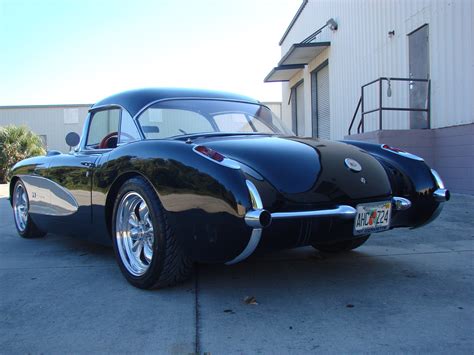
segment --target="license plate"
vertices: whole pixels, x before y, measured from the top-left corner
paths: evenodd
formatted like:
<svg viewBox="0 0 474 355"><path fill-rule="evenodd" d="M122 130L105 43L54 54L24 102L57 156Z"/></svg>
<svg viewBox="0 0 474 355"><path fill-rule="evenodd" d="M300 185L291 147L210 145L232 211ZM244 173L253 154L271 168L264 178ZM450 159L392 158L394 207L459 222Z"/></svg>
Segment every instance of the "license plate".
<svg viewBox="0 0 474 355"><path fill-rule="evenodd" d="M353 228L354 235L367 234L379 232L389 229L390 225L391 209L392 204L389 201L361 204L356 206L356 215L354 223L354 230Z"/></svg>

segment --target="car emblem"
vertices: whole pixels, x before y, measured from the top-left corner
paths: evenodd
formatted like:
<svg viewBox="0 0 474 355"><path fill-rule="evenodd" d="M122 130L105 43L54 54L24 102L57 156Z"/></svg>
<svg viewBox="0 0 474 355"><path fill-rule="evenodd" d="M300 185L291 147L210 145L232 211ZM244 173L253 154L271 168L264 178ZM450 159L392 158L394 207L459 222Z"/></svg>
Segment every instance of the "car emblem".
<svg viewBox="0 0 474 355"><path fill-rule="evenodd" d="M363 177L361 177L360 181L362 182L360 183L366 184L366 179Z"/></svg>
<svg viewBox="0 0 474 355"><path fill-rule="evenodd" d="M362 169L361 165L355 160L350 158L346 158L344 161L346 167L350 170L354 172L360 172Z"/></svg>

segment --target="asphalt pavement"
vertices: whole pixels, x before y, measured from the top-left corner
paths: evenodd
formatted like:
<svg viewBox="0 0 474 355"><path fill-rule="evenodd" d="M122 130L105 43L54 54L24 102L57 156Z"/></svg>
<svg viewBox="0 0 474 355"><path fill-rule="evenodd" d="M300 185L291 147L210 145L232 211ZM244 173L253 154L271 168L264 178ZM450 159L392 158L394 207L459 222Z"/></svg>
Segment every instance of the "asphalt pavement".
<svg viewBox="0 0 474 355"><path fill-rule="evenodd" d="M68 237L48 234L45 238L33 240L22 239L16 234L11 209L5 195L5 185L0 187L0 354L21 353L95 353L234 354L377 353L474 353L474 196L454 194L439 218L428 226L415 230L397 230L373 235L365 245L355 251L341 255L322 254L309 247L254 257L234 266L214 265L199 265L192 279L176 287L154 291L138 290L127 283L116 266L112 249Z"/></svg>

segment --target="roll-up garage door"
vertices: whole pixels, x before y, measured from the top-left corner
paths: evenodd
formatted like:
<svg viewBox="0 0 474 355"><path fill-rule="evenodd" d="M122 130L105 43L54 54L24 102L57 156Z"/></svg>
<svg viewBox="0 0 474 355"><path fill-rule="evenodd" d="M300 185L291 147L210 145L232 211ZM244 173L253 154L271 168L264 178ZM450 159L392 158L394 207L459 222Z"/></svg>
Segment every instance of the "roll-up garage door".
<svg viewBox="0 0 474 355"><path fill-rule="evenodd" d="M313 134L317 137L325 139L330 139L330 109L329 86L329 68L327 64L316 72L315 71L314 76L316 83L313 87L313 103L316 104L316 108L313 107Z"/></svg>

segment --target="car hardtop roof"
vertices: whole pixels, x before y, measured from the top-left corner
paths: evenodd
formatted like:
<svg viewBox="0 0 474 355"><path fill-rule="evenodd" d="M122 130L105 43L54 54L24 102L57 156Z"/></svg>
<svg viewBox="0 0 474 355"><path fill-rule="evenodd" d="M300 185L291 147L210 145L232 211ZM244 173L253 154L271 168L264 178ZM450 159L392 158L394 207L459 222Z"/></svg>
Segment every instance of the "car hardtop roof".
<svg viewBox="0 0 474 355"><path fill-rule="evenodd" d="M225 99L241 101L255 103L259 103L259 101L246 96L225 92L197 89L173 88L148 88L144 89L138 89L122 92L108 97L94 104L91 108L92 109L103 106L112 105L118 105L123 107L130 113L133 118L142 108L157 100L175 98L196 98L219 99Z"/></svg>

